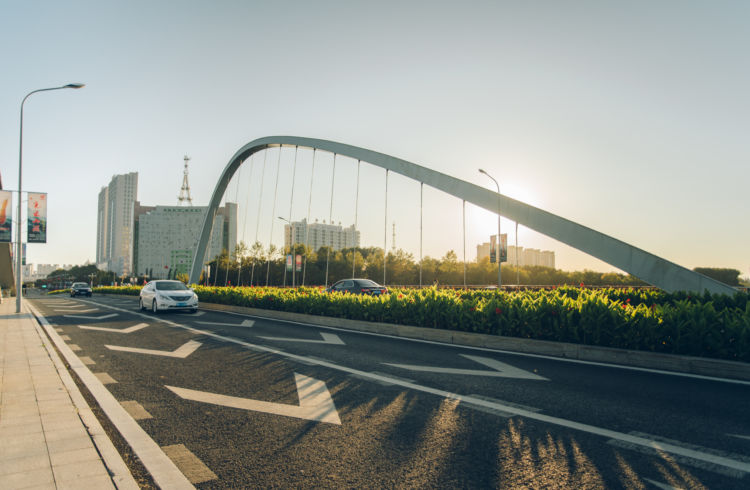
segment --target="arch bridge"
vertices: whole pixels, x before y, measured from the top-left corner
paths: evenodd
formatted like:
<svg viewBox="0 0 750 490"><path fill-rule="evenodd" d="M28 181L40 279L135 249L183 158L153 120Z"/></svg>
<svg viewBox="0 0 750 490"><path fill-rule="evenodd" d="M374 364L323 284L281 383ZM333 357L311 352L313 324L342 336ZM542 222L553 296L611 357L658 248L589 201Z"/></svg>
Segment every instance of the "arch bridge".
<svg viewBox="0 0 750 490"><path fill-rule="evenodd" d="M251 141L238 150L225 167L214 190L203 224L190 275L190 283L197 283L203 266L214 219L225 191L232 177L246 159L255 153L274 147L299 147L320 150L362 161L417 181L509 219L597 258L646 282L669 292L680 290L729 294L734 294L736 290L725 284L681 266L612 237L562 217L476 185L404 160L363 148L327 140L292 136L270 136Z"/></svg>

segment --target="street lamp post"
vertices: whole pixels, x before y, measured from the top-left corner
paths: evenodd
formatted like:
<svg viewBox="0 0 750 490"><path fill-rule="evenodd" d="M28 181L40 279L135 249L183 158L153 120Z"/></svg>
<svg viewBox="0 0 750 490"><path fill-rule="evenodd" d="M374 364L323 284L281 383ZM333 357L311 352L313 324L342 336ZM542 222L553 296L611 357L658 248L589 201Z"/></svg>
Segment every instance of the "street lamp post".
<svg viewBox="0 0 750 490"><path fill-rule="evenodd" d="M497 207L498 219L497 243L496 258L498 265L498 289L500 289L502 285L501 274L501 259L500 255L501 243L501 226L500 203L500 191L498 182L483 169L479 169L479 172L487 176L496 184L498 197Z"/></svg>
<svg viewBox="0 0 750 490"><path fill-rule="evenodd" d="M22 101L20 111L19 160L18 185L18 200L17 219L16 224L17 228L16 238L17 236L16 279L16 313L21 313L22 297L22 245L21 222L22 192L22 159L23 137L23 110L25 102L32 94L40 92L64 89L79 89L86 85L79 83L71 83L64 86L40 89L35 90L27 94Z"/></svg>

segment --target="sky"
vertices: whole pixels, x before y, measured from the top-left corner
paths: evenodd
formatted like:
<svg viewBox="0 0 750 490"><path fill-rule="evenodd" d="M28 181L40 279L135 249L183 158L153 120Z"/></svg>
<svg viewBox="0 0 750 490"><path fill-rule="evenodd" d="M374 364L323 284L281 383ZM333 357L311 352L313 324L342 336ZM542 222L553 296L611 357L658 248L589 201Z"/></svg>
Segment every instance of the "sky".
<svg viewBox="0 0 750 490"><path fill-rule="evenodd" d="M255 138L276 135L315 137L356 145L404 159L493 190L495 184L477 170L482 168L499 181L502 193L607 234L686 267L729 267L750 275L748 184L750 177L750 57L750 4L744 1L528 1L378 1L77 1L0 1L0 171L5 189L17 189L20 103L29 91L81 81L86 88L33 94L24 105L23 189L48 193L48 243L28 245L28 263L78 264L95 259L97 196L114 175L136 171L139 175L138 199L145 205L176 205L182 181L183 155L190 156L190 184L194 205L206 205L223 168L238 149ZM225 196L240 205L240 238L283 244L283 223L273 215L304 219L310 202L311 217L350 225L357 219L363 246L392 246L392 225L396 224L396 245L419 257L419 183L394 175L389 176L388 214L385 218L384 171L362 163L358 188L355 161L337 157L332 214L330 208L332 155L317 153L310 194L312 152L299 150L294 178L294 149L269 150L261 187L262 153L246 163ZM423 255L441 258L450 249L464 258L462 201L426 187L424 194ZM614 271L611 266L521 226L517 245L555 251L558 269ZM494 215L466 204L466 260L474 260L478 243L487 242L498 224ZM515 223L502 219L503 230L515 244ZM273 198L276 162L282 167L276 202Z"/></svg>

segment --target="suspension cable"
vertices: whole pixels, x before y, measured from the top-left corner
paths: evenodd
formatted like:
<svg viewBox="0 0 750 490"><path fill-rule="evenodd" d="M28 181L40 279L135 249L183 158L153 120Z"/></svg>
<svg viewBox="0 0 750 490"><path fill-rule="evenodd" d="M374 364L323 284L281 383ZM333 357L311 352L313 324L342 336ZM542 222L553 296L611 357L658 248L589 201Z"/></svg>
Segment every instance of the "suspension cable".
<svg viewBox="0 0 750 490"><path fill-rule="evenodd" d="M311 171L310 186L308 209L306 221L305 234L305 249L302 282L302 286L306 285L305 284L306 267L308 251L308 241L310 222L310 214L312 197L314 172L315 164L316 148L313 148L312 167Z"/></svg>
<svg viewBox="0 0 750 490"><path fill-rule="evenodd" d="M255 240L253 246L254 248L259 242L258 238L259 234L260 216L264 185L264 180L268 150L267 147L264 151L264 156L262 172L260 182L260 187L258 209L256 220L256 227ZM251 277L250 284L252 287L254 277L255 261L255 257L253 257L251 272Z"/></svg>
<svg viewBox="0 0 750 490"><path fill-rule="evenodd" d="M383 269L384 275L383 284L385 287L386 283L386 278L387 250L387 220L388 198L388 181L389 171L390 170L386 169L385 182L385 201L384 224L384 247L383 251L384 253L383 260L384 258Z"/></svg>
<svg viewBox="0 0 750 490"><path fill-rule="evenodd" d="M272 242L273 238L274 218L276 205L276 201L278 188L278 184L280 171L280 163L282 146L280 144L279 148L277 164L277 173L275 183L274 197L272 206L271 221L269 243L269 253L267 263L266 288L269 284L270 270L270 266L271 260L273 253L273 247Z"/></svg>
<svg viewBox="0 0 750 490"><path fill-rule="evenodd" d="M352 258L352 278L356 277L355 270L357 248L356 237L356 233L358 222L358 212L359 190L360 174L361 160L357 160L357 179L356 184L355 207L354 237L353 235L354 240Z"/></svg>
<svg viewBox="0 0 750 490"><path fill-rule="evenodd" d="M466 200L463 200L462 213L462 218L463 240L463 284L465 290L467 285L466 282Z"/></svg>
<svg viewBox="0 0 750 490"><path fill-rule="evenodd" d="M238 193L241 176L242 165L240 163L237 174L237 179L235 191L235 198L234 200L236 205L238 198ZM225 282L224 287L227 287L228 283L229 267L229 262L231 252L227 249L227 266L225 272ZM229 246L229 237L227 237L227 243ZM230 226L226 229L229 233ZM236 243L235 245L235 255L236 253ZM229 218L228 213L227 214L227 218ZM226 206L226 200L225 202L225 208Z"/></svg>
<svg viewBox="0 0 750 490"><path fill-rule="evenodd" d="M247 216L249 203L250 191L250 186L248 186L246 197L246 201L244 209L243 227L241 244L243 244L242 256L240 256L238 271L237 281L237 285L241 287L241 281L242 259L244 258L244 254L247 252L246 247L246 238ZM254 167L254 154L250 156L250 173L249 182L252 182L252 178Z"/></svg>
<svg viewBox="0 0 750 490"><path fill-rule="evenodd" d="M292 183L290 199L289 216L288 220L290 229L290 250L292 257L292 288L296 287L295 286L296 253L294 246L294 228L292 224L292 212L294 191L296 175L296 171L298 150L298 146L295 146L295 151L293 169ZM285 266L284 279L284 285L286 285L286 268Z"/></svg>
<svg viewBox="0 0 750 490"><path fill-rule="evenodd" d="M333 226L332 217L333 204L334 192L335 176L336 160L337 154L334 152L332 172L331 189L331 193L329 213L329 225ZM328 285L328 276L329 268L330 252L333 245L333 232L331 229L330 238L330 245L327 249L326 271L325 278L325 282L326 288Z"/></svg>
<svg viewBox="0 0 750 490"><path fill-rule="evenodd" d="M420 256L419 265L419 286L421 290L422 284L422 280L423 252L423 191L424 183L420 181L420 237L419 258Z"/></svg>

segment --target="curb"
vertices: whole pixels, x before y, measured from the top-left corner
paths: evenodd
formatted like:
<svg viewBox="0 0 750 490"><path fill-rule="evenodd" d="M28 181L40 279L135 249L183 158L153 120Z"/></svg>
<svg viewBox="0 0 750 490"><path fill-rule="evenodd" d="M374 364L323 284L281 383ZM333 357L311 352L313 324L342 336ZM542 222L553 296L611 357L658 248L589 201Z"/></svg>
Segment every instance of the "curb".
<svg viewBox="0 0 750 490"><path fill-rule="evenodd" d="M315 326L332 327L404 338L499 350L569 359L667 371L688 374L750 381L750 364L726 360L603 347L474 333L364 321L304 314L209 303L201 303L199 307L206 310L225 311L259 317L310 324Z"/></svg>

